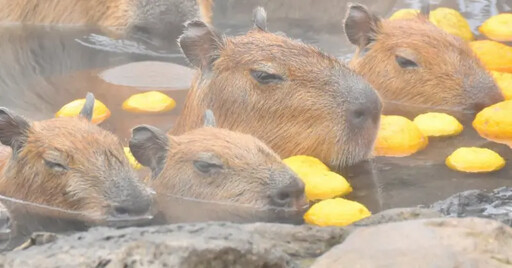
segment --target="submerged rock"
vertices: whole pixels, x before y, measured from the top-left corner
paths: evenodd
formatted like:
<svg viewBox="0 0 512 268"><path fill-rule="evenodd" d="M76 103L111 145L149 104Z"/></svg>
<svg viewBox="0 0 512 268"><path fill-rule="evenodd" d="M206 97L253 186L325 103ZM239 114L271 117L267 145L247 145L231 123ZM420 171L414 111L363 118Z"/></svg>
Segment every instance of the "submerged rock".
<svg viewBox="0 0 512 268"><path fill-rule="evenodd" d="M12 251L3 256L4 267L145 267L150 266L165 267L297 267L298 265L291 257L303 258L316 257L342 241L350 231L340 228L323 228L304 225L300 226L264 223L249 224L213 223L198 223L138 228L115 229L102 227L65 237L59 237L56 241L38 246L32 246L24 250Z"/></svg>
<svg viewBox="0 0 512 268"><path fill-rule="evenodd" d="M348 267L370 268L381 267L392 267L396 268L407 267L505 267L512 265L512 228L496 221L478 218L453 219L449 218L442 219L429 219L406 221L379 225L357 229L341 244L335 247L316 260L311 268Z"/></svg>
<svg viewBox="0 0 512 268"><path fill-rule="evenodd" d="M512 187L501 187L489 192L478 190L472 190L458 193L450 197L445 200L439 201L431 205L430 208L450 217L480 217L494 219L510 226L512 226Z"/></svg>

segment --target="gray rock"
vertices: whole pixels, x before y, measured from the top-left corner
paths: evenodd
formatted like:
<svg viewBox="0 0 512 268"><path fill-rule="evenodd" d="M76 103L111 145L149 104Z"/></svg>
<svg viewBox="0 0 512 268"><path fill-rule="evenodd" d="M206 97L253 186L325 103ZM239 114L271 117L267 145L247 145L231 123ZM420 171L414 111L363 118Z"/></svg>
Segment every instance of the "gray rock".
<svg viewBox="0 0 512 268"><path fill-rule="evenodd" d="M367 226L381 224L385 223L396 222L419 219L438 218L444 215L434 210L423 208L395 208L382 211L369 217L354 223L353 226Z"/></svg>
<svg viewBox="0 0 512 268"><path fill-rule="evenodd" d="M399 222L360 228L356 230L341 244L335 247L316 260L312 268L346 267L371 268L385 267L404 268L415 267L419 268L428 267L512 267L512 228L493 220L478 218L443 218L441 219L428 219Z"/></svg>
<svg viewBox="0 0 512 268"><path fill-rule="evenodd" d="M430 208L440 212L445 215L453 217L479 217L495 219L512 227L512 187L502 187L489 192L477 190L472 190L459 193L452 196L443 201L439 201L431 205Z"/></svg>
<svg viewBox="0 0 512 268"><path fill-rule="evenodd" d="M32 246L26 249L9 252L3 256L4 267L144 267L148 266L167 267L297 267L298 265L290 256L301 258L317 257L345 238L349 231L342 228L326 228L303 225L299 226L266 223L248 224L214 223L199 223L137 228L115 229L102 227L65 237L59 237L56 241L38 246Z"/></svg>

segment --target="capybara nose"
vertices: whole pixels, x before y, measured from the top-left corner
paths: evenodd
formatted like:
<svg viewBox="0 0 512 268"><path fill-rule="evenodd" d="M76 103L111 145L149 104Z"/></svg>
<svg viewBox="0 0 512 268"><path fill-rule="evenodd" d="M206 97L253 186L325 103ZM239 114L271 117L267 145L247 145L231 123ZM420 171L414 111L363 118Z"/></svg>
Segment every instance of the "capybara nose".
<svg viewBox="0 0 512 268"><path fill-rule="evenodd" d="M287 208L295 208L300 209L307 204L305 197L305 187L303 182L295 176L293 176L289 183L274 190L270 195L271 201L271 205L276 207Z"/></svg>
<svg viewBox="0 0 512 268"><path fill-rule="evenodd" d="M504 97L500 90L499 89L494 91L489 91L486 96L485 96L481 99L475 102L473 106L473 111L478 112L487 107L499 102L504 101Z"/></svg>
<svg viewBox="0 0 512 268"><path fill-rule="evenodd" d="M380 99L377 93L373 89L368 88L368 89L363 91L359 97L359 100L351 103L348 106L347 113L347 118L348 122L351 126L355 128L362 127L368 124L376 124L379 122L382 109L382 104Z"/></svg>
<svg viewBox="0 0 512 268"><path fill-rule="evenodd" d="M114 205L112 208L112 212L113 216L117 218L132 217L145 216L150 214L151 206L151 199L147 198L143 198L138 200L127 200L118 204Z"/></svg>

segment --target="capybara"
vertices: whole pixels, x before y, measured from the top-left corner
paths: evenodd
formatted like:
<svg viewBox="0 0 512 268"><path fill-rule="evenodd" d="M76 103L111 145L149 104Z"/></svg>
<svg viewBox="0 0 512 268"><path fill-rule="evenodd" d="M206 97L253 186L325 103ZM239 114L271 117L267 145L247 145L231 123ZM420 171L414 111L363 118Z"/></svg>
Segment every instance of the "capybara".
<svg viewBox="0 0 512 268"><path fill-rule="evenodd" d="M350 64L351 68L368 80L379 93L384 103L391 102L437 108L460 110L477 111L496 102L503 100L503 96L491 77L469 47L467 42L438 28L428 20L428 1L423 1L422 13L416 18L392 20L382 19L371 13L366 7L356 4L349 4L344 24L345 32L350 42L358 47Z"/></svg>
<svg viewBox="0 0 512 268"><path fill-rule="evenodd" d="M224 221L279 221L296 223L304 221L302 217L308 206L304 192L304 183L281 160L278 155L263 143L252 136L215 127L215 120L211 111L207 110L205 114L205 125L178 136L171 136L154 127L146 125L137 126L132 131L132 136L129 145L134 157L143 165L151 168L151 175L145 180L156 192L159 209L168 222L199 221L219 220Z"/></svg>
<svg viewBox="0 0 512 268"><path fill-rule="evenodd" d="M372 149L380 119L381 105L379 97L374 89L360 76L356 74L336 58L325 54L314 47L286 37L281 34L274 34L267 31L266 14L262 7L254 10L254 28L244 35L235 37L223 37L201 21L188 22L184 33L179 39L179 43L185 56L199 71L186 100L182 114L171 133L180 134L202 125L202 111L208 108L214 112L219 127L255 136L284 158L292 155L307 154L318 158L335 169L350 165L368 157Z"/></svg>
<svg viewBox="0 0 512 268"><path fill-rule="evenodd" d="M152 191L138 180L125 155L121 143L113 134L89 122L91 118L95 100L92 94L88 92L85 105L77 118L55 118L37 122L31 122L19 115L5 108L0 108L0 142L11 148L12 153L0 173L0 194L6 197L68 211L82 213L93 221L127 219L132 218L151 217Z"/></svg>
<svg viewBox="0 0 512 268"><path fill-rule="evenodd" d="M211 23L213 0L68 0L64 1L58 0L0 0L0 22L50 25L95 26L113 31L122 34L136 30L140 33L149 34L154 33L163 34L171 29L181 25L188 20L199 18Z"/></svg>

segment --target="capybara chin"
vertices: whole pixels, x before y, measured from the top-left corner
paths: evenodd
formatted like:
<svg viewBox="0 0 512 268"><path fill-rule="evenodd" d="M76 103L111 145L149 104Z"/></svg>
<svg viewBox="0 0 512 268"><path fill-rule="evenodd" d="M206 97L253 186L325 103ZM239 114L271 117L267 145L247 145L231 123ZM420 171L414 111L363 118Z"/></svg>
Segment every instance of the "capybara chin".
<svg viewBox="0 0 512 268"><path fill-rule="evenodd" d="M426 107L459 110L477 111L487 106L503 100L504 98L492 78L471 50L467 42L456 36L452 35L437 27L428 20L428 8L422 8L423 13L416 18L392 20L380 19L365 7L357 4L350 4L348 10L344 25L346 34L350 42L358 47L350 65L353 69L371 83L380 94L384 102L395 102Z"/></svg>
<svg viewBox="0 0 512 268"><path fill-rule="evenodd" d="M179 40L182 51L192 65L198 69L198 74L187 97L184 109L175 127L171 130L171 134L180 134L201 126L202 111L209 107L216 116L219 127L253 135L265 143L283 158L294 155L303 154L314 156L336 169L353 164L368 157L372 149L379 123L381 108L381 102L375 90L360 76L356 74L337 59L323 53L313 46L267 31L265 10L257 8L254 13L255 27L245 35L234 37L222 37L202 21L192 21L187 23L185 31Z"/></svg>
<svg viewBox="0 0 512 268"><path fill-rule="evenodd" d="M304 191L304 183L281 160L278 155L260 141L252 136L214 127L213 113L206 111L205 126L190 131L178 136L169 136L158 129L151 126L144 125L133 128L130 148L135 158L143 165L151 169L151 176L146 179L146 183L156 190L159 210L168 222L210 221L214 220L242 222L269 221L296 223L303 223L303 215L308 206Z"/></svg>
<svg viewBox="0 0 512 268"><path fill-rule="evenodd" d="M11 148L10 156L0 172L0 194L6 197L71 212L78 212L91 221L124 220L136 218L151 218L152 193L143 183L138 180L125 155L120 141L111 133L89 122L91 118L94 105L94 96L89 92L79 118L55 118L37 122L31 122L24 118L5 108L0 108L0 142Z"/></svg>

